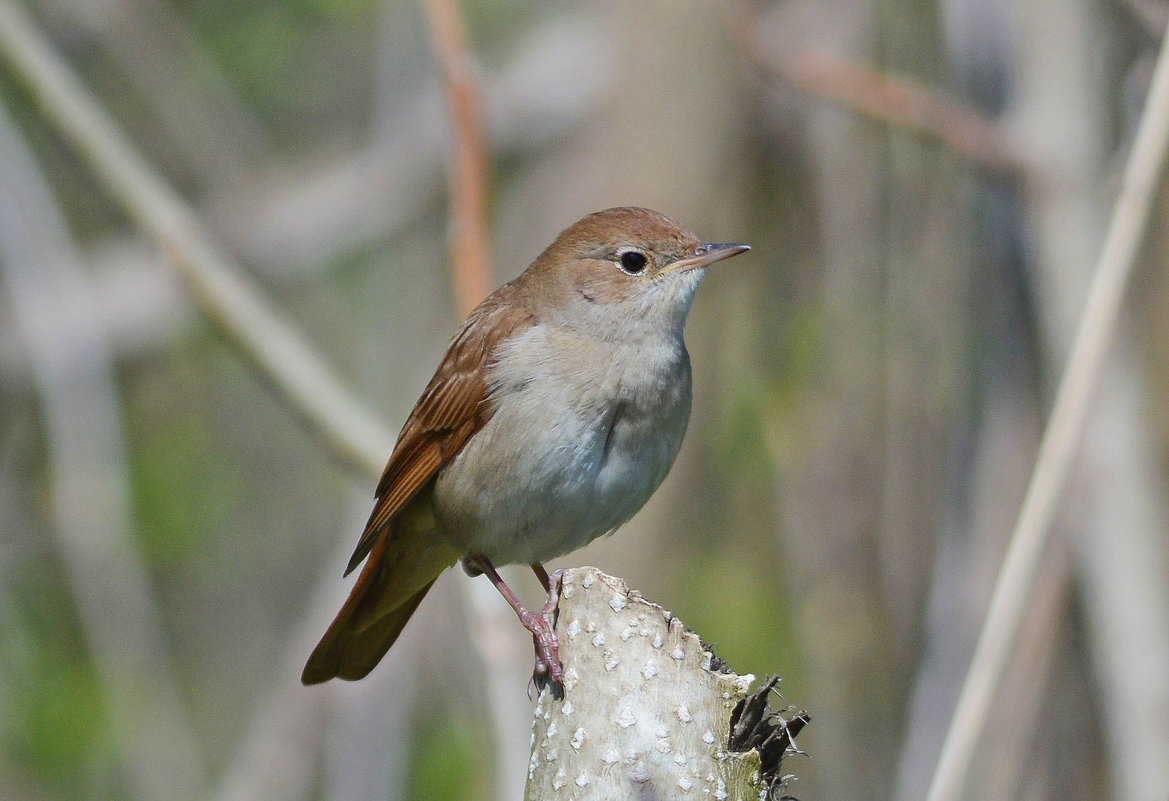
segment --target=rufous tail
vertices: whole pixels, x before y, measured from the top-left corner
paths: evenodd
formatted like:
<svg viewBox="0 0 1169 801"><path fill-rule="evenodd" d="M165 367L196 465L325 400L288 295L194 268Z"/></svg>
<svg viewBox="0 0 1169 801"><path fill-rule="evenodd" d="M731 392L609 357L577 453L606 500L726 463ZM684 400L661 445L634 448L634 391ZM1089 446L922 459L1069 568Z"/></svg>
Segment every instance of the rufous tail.
<svg viewBox="0 0 1169 801"><path fill-rule="evenodd" d="M337 678L348 680L362 679L375 667L396 640L439 574L457 561L459 554L447 546L435 543L434 530L401 531L394 527L385 532L374 546L345 603L310 656L301 677L302 683L311 685Z"/></svg>

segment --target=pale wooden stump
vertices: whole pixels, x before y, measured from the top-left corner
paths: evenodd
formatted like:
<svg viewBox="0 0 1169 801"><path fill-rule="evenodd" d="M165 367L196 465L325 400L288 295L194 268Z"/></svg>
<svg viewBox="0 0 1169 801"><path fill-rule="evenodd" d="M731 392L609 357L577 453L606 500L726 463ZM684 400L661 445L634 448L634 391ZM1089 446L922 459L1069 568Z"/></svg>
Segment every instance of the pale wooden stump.
<svg viewBox="0 0 1169 801"><path fill-rule="evenodd" d="M667 611L630 590L624 582L589 566L564 571L557 627L565 673L565 700L555 701L547 690L541 692L535 707L527 800L576 799L589 801L671 799L731 801L779 798L788 779L779 772L781 758L796 751L792 738L809 719L801 713L789 721L765 709L775 679L769 680L754 694L749 692L754 676L732 674L700 639Z"/></svg>

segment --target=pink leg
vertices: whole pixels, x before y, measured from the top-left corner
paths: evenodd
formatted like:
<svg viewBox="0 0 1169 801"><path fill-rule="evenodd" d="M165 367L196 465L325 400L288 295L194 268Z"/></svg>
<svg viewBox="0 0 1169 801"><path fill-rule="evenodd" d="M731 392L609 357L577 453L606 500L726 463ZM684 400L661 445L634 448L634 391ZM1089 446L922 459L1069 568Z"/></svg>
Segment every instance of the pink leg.
<svg viewBox="0 0 1169 801"><path fill-rule="evenodd" d="M554 630L556 609L559 596L559 579L562 571L558 570L550 577L541 565L533 563L532 568L547 590L550 597L542 610L535 612L524 609L514 591L509 587L489 560L482 556L471 556L466 559L473 562L492 582L516 613L522 624L532 633L535 648L536 660L533 678L538 688L546 684L550 686L554 698L563 698L563 670L559 656L559 642Z"/></svg>
<svg viewBox="0 0 1169 801"><path fill-rule="evenodd" d="M550 594L554 591L553 585L548 573L541 563L535 562L530 564L532 570L540 581L545 590Z"/></svg>

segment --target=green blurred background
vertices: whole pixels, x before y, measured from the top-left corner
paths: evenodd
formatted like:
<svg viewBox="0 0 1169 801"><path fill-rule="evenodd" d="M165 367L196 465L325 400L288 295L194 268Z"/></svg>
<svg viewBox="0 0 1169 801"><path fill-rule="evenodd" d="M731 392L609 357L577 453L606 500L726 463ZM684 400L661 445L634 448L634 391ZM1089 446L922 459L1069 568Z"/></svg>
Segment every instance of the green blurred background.
<svg viewBox="0 0 1169 801"><path fill-rule="evenodd" d="M489 204L495 284L516 276L565 225L600 207L645 204L681 220L706 240L751 242L753 253L710 271L686 331L696 379L691 431L670 477L644 510L618 533L552 565L596 564L675 612L739 672L781 674L785 701L811 712L791 791L804 800L922 797L1023 491L1117 185L1167 15L1157 0L666 2L462 2L484 105L492 167ZM448 572L384 664L364 683L301 688L300 665L347 588L340 571L368 510L375 478L342 469L192 306L169 264L42 113L34 94L0 58L0 797L7 799L519 799L527 770L530 640L483 580ZM123 131L197 211L201 222L369 406L396 428L423 388L458 320L447 262L449 123L423 11L404 0L33 0L23 6ZM1148 799L1169 793L1169 615L1165 560L1169 286L1164 211L1159 212L1029 618L968 787L970 798ZM506 574L534 603L535 581L515 569Z"/></svg>

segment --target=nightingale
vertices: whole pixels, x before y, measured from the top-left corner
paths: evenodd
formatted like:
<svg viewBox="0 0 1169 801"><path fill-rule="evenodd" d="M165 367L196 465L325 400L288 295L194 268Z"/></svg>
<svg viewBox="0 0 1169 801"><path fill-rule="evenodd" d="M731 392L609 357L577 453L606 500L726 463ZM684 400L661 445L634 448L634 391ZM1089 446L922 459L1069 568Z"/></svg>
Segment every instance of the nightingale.
<svg viewBox="0 0 1169 801"><path fill-rule="evenodd" d="M460 559L468 574L487 574L532 634L536 652L535 682L563 695L562 672L553 624L559 582L540 565L615 530L635 514L665 478L682 443L690 412L691 370L682 330L697 289L708 266L750 249L742 243L705 243L674 220L649 209L622 206L590 214L566 229L519 277L499 288L470 313L404 425L376 489L375 504L345 574L366 561L346 601L309 658L302 674L303 684L366 677L393 644L437 577ZM496 565L528 563L548 591L548 603L539 611L527 611L496 571Z"/></svg>

